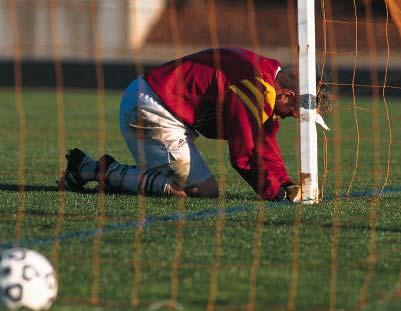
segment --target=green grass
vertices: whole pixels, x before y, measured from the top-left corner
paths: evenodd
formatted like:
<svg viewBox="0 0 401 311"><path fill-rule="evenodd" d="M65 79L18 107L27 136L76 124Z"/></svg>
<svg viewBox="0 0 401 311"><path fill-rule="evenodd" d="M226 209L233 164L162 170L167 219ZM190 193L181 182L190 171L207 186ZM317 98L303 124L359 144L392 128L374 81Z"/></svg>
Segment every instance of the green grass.
<svg viewBox="0 0 401 311"><path fill-rule="evenodd" d="M230 166L224 143L224 163L217 162L215 141L199 139L198 145L214 173L220 178L222 171L227 181L224 200L200 199L179 200L163 198L145 198L142 205L138 197L126 195L97 195L93 184L87 193L58 193L55 182L60 173L59 160L66 150L60 150L63 136L65 148L79 146L96 158L103 148L122 162L130 163L130 156L119 133L118 117L119 93L105 93L104 102L98 100L95 92L63 93L64 129L58 127L56 94L49 92L24 92L21 97L26 128L24 144L21 148L20 118L17 113L17 99L12 92L2 91L0 115L0 246L14 242L18 220L18 210L24 209L20 237L23 245L41 252L50 258L57 258L60 292L53 310L129 310L135 281L140 310L149 310L154 303L175 297L184 310L204 310L211 296L211 287L216 288L214 304L218 310L244 310L252 297L255 310L287 310L292 303L299 310L361 310L400 310L399 287L401 240L401 150L401 100L396 98L387 98L392 128L392 136L389 189L380 201L374 201L369 194L383 186L387 166L389 133L383 102L379 102L379 111L374 117L378 124L373 123L370 98L358 98L357 114L360 136L358 165L349 198L333 200L335 193L343 194L348 191L355 167L357 144L355 119L350 98L342 98L336 108L341 116L338 125L332 114L327 121L334 131L328 134L328 168L324 190L327 200L315 207L297 207L287 204L260 203L253 192ZM294 120L284 120L278 139L290 174L297 177L297 130ZM103 103L106 111L105 146L99 139L98 105ZM137 232L139 206L144 206L146 217L154 217ZM95 229L101 225L102 205L105 213L103 236ZM62 229L59 249L55 241L57 225ZM17 191L22 176L25 182L25 193ZM59 214L63 197L65 201L64 213ZM225 213L220 218L217 209L221 207ZM380 140L375 148L375 132ZM180 222L175 216L180 215L180 205L182 218ZM21 157L20 150L25 151L25 157Z"/></svg>

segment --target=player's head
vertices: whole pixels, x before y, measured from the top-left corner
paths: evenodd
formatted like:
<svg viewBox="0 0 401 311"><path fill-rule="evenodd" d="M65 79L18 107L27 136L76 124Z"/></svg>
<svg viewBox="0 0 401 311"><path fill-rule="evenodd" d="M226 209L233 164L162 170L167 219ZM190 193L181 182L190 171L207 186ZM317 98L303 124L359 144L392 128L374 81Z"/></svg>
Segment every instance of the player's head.
<svg viewBox="0 0 401 311"><path fill-rule="evenodd" d="M274 113L282 118L291 116L294 117L299 117L299 84L297 71L290 68L284 68L278 72L275 83L276 95L276 99ZM332 95L327 85L321 83L322 79L318 78L317 95L317 112L325 117L331 110L332 108ZM318 71L319 75L320 71Z"/></svg>
<svg viewBox="0 0 401 311"><path fill-rule="evenodd" d="M274 113L282 118L290 117L299 117L298 86L298 78L294 70L288 69L283 69L278 72L275 82L276 97L275 104Z"/></svg>

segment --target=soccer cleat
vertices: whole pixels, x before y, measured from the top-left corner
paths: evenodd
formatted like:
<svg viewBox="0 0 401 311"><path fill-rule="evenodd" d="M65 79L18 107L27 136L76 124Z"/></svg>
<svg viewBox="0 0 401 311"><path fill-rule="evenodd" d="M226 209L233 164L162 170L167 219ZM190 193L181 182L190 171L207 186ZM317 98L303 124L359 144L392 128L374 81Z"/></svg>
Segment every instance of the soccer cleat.
<svg viewBox="0 0 401 311"><path fill-rule="evenodd" d="M112 167L118 166L117 167L121 165L111 156L107 154L105 154L99 158L98 163L98 172L97 172L99 183L100 189L101 189L113 192L117 191L118 190L114 187L113 187L109 179L111 171L115 171Z"/></svg>
<svg viewBox="0 0 401 311"><path fill-rule="evenodd" d="M131 170L136 168L136 166L131 166L122 164L115 160L112 156L106 154L99 158L98 164L99 162L98 176L100 191L105 191L114 193L129 192L136 192L137 186L133 180L134 186L130 182L130 178L134 177L135 182L138 174ZM127 176L130 170L134 175ZM127 182L127 177L129 186L125 185L125 182Z"/></svg>
<svg viewBox="0 0 401 311"><path fill-rule="evenodd" d="M87 164L90 164L95 161L78 148L73 149L68 151L66 155L67 163L67 167L64 173L63 177L61 181L64 185L65 189L74 190L82 190L84 186L88 181L83 178L80 169Z"/></svg>

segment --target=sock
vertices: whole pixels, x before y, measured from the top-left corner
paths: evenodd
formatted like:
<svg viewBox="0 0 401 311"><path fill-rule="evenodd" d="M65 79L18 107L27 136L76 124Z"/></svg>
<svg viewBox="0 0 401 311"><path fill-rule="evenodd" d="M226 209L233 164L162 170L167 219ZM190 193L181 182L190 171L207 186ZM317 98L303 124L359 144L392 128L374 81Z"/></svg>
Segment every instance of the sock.
<svg viewBox="0 0 401 311"><path fill-rule="evenodd" d="M146 195L153 195L170 196L170 190L172 181L167 177L161 174L161 172L157 170L150 170L145 172L141 176L140 181L138 187L139 193Z"/></svg>
<svg viewBox="0 0 401 311"><path fill-rule="evenodd" d="M140 170L135 166L130 166L121 164L115 161L108 168L106 175L107 186L118 191L122 191L137 194L139 193L145 195L155 195L168 196L170 193L170 189L171 181L158 170L150 170L141 174Z"/></svg>
<svg viewBox="0 0 401 311"><path fill-rule="evenodd" d="M139 176L139 171L136 167L132 167L127 165L121 164L116 161L111 163L108 168L106 174L106 183L109 188L119 191L124 191L132 193L138 193L136 192Z"/></svg>
<svg viewBox="0 0 401 311"><path fill-rule="evenodd" d="M86 156L82 162L79 167L79 173L81 177L85 182L96 181L97 179L98 166L98 162L94 160L88 156Z"/></svg>

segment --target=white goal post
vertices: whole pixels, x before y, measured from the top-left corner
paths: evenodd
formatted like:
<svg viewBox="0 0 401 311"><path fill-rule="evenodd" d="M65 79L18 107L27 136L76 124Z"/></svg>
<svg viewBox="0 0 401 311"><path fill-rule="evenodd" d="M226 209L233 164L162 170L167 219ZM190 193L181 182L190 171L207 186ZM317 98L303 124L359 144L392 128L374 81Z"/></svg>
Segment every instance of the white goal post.
<svg viewBox="0 0 401 311"><path fill-rule="evenodd" d="M317 144L316 115L316 67L315 44L315 13L314 0L298 0L298 34L299 56L299 80L300 102L300 141L301 171L300 175L302 194L302 204L317 204L319 199L318 178Z"/></svg>

